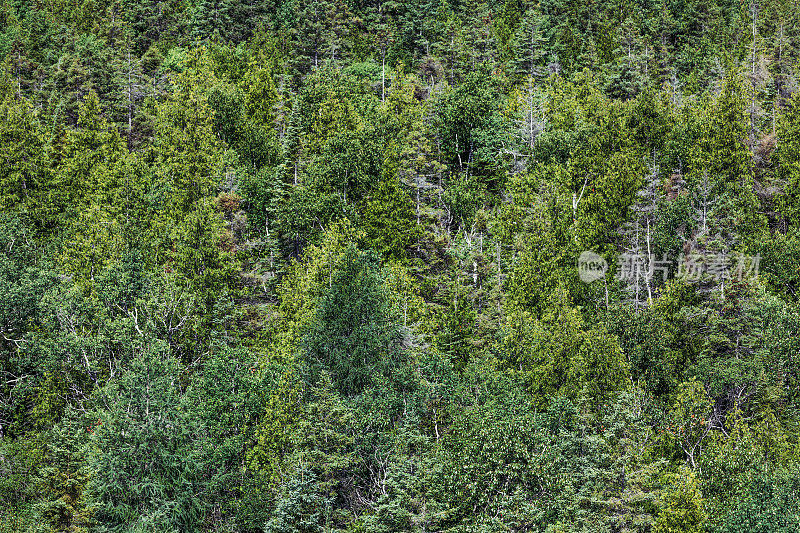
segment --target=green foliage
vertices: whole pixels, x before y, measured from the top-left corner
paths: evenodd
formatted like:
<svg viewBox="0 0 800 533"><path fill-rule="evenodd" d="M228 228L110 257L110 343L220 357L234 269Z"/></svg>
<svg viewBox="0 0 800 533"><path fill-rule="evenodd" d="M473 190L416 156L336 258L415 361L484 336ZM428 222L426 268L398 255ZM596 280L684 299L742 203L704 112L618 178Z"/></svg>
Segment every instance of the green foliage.
<svg viewBox="0 0 800 533"><path fill-rule="evenodd" d="M779 172L782 178L787 181L787 187L780 201L782 209L790 219L792 225L796 226L800 210L798 203L800 199L800 108L797 104L799 96L795 95L788 104L786 113L781 118L781 124L782 128L781 135L782 142L777 151L777 157L779 165Z"/></svg>
<svg viewBox="0 0 800 533"><path fill-rule="evenodd" d="M91 522L91 514L87 506L84 493L89 477L86 461L86 453L87 435L93 422L90 417L69 411L48 437L43 464L39 471L38 488L44 495L43 500L38 506L37 512L46 525L48 531L86 531Z"/></svg>
<svg viewBox="0 0 800 533"><path fill-rule="evenodd" d="M751 243L763 231L764 223L763 217L759 214L758 203L753 187L753 178L749 160L751 156L746 148L747 126L745 120L745 103L736 73L731 73L726 78L721 91L717 97L709 114L707 127L697 146L696 161L692 163L699 196L706 197L709 191L716 197L709 223L710 241L707 246L714 248L714 239L736 244L738 240L732 233L740 233Z"/></svg>
<svg viewBox="0 0 800 533"><path fill-rule="evenodd" d="M272 532L521 531L563 532L798 531L798 478L800 459L800 312L798 308L800 191L799 8L791 2L546 0L361 2L345 0L117 0L10 0L0 5L0 532L117 531ZM585 251L600 256L599 278L588 283L575 264ZM752 257L752 275L738 276L743 253Z"/></svg>
<svg viewBox="0 0 800 533"><path fill-rule="evenodd" d="M34 111L27 101L14 101L13 97L7 96L0 106L0 115L2 119L0 133L0 148L4 164L0 176L0 208L5 212L15 211L25 213L42 226L47 227L55 215L58 207L48 199L49 183L51 179L48 161L48 153L45 149L43 129Z"/></svg>
<svg viewBox="0 0 800 533"><path fill-rule="evenodd" d="M707 515L704 510L704 501L695 476L688 470L682 470L677 473L671 474L668 478L668 488L665 492L663 505L660 510L652 531L662 533L700 533L707 519Z"/></svg>
<svg viewBox="0 0 800 533"><path fill-rule="evenodd" d="M163 343L154 342L145 348L98 393L100 404L108 406L86 430L92 434L87 461L90 473L90 480L87 491L94 518L106 531L175 530L196 528L202 518L201 502L197 496L201 472L196 450L196 439L201 430L202 420L192 416L191 408L180 387L180 364L168 351Z"/></svg>
<svg viewBox="0 0 800 533"><path fill-rule="evenodd" d="M626 389L629 383L629 370L617 340L599 327L589 329L585 328L579 312L571 306L565 290L560 286L551 296L544 315L539 321L524 312L512 315L498 350L502 365L526 383L536 406L546 406L552 397L563 396L574 400L583 395L590 399L595 409L611 400L615 392Z"/></svg>
<svg viewBox="0 0 800 533"><path fill-rule="evenodd" d="M444 94L438 104L438 127L445 162L453 173L464 173L476 175L482 184L492 186L497 190L499 177L494 167L493 156L500 142L499 135L503 133L492 126L498 118L497 95L493 80L485 70L479 69L469 74L462 85L454 88Z"/></svg>
<svg viewBox="0 0 800 533"><path fill-rule="evenodd" d="M219 182L222 161L219 140L213 130L213 112L209 102L208 89L215 83L207 55L198 54L188 57L183 66L187 69L174 78L176 88L170 99L158 105L154 128L152 150L157 183L161 186L161 202L166 203L169 210L166 215L180 220L181 215L191 210L196 202L212 193Z"/></svg>
<svg viewBox="0 0 800 533"><path fill-rule="evenodd" d="M397 328L390 313L389 300L384 280L374 257L350 247L346 250L340 263L330 277L329 285L320 299L317 310L307 327L302 344L307 359L313 370L325 369L331 372L337 388L344 393L360 392L375 376L387 373L396 363L399 352L397 341Z"/></svg>
<svg viewBox="0 0 800 533"><path fill-rule="evenodd" d="M722 531L780 532L796 530L800 525L800 515L797 508L798 489L796 473L787 472L773 475L763 474L753 476L745 496L734 503L724 517Z"/></svg>
<svg viewBox="0 0 800 533"><path fill-rule="evenodd" d="M324 531L325 518L330 514L331 505L329 500L322 495L316 485L313 473L309 472L301 472L292 479L288 485L286 495L280 499L274 514L265 525L264 531L271 533L311 533Z"/></svg>
<svg viewBox="0 0 800 533"><path fill-rule="evenodd" d="M413 205L410 197L397 181L389 179L381 182L367 202L364 214L364 227L377 252L387 259L400 260L405 259L408 255L408 249L413 245L419 229L414 220Z"/></svg>

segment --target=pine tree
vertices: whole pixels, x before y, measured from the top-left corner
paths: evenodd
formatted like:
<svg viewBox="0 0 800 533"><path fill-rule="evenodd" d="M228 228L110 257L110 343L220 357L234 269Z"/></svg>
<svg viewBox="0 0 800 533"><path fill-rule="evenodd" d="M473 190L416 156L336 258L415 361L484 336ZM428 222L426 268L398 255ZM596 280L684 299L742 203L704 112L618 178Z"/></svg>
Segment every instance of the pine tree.
<svg viewBox="0 0 800 533"><path fill-rule="evenodd" d="M93 279L118 252L121 237L119 221L116 217L125 206L115 202L119 197L127 152L118 131L110 126L101 113L97 94L91 93L80 110L77 129L67 132L60 167L57 171L59 204L69 218L65 221L70 233L61 259L69 264L68 268L81 279Z"/></svg>
<svg viewBox="0 0 800 533"><path fill-rule="evenodd" d="M514 56L514 69L517 76L540 78L546 75L547 42L541 30L542 22L542 17L538 9L532 6L526 12L519 24L513 38Z"/></svg>
<svg viewBox="0 0 800 533"><path fill-rule="evenodd" d="M620 46L616 51L617 58L611 70L606 91L612 97L627 100L636 96L646 84L647 80L644 72L647 66L647 62L642 49L642 40L632 19L628 17L618 30L618 41Z"/></svg>
<svg viewBox="0 0 800 533"><path fill-rule="evenodd" d="M346 3L341 0L314 0L304 5L300 13L298 25L292 31L295 58L291 61L300 74L305 74L324 65L329 60L333 62L344 59L348 54L350 46L350 34L353 29L353 16Z"/></svg>
<svg viewBox="0 0 800 533"><path fill-rule="evenodd" d="M389 301L379 267L374 257L351 247L346 251L341 263L330 279L330 284L321 299L316 312L302 343L308 362L317 372L324 370L331 372L337 389L346 394L358 393L374 379L389 372L394 366L398 357L397 330L389 311Z"/></svg>
<svg viewBox="0 0 800 533"><path fill-rule="evenodd" d="M707 172L712 182L712 193L716 198L715 216L711 223L710 231L712 238L719 241L716 246L730 247L746 240L750 241L765 229L765 224L754 189L754 181L750 153L745 143L748 136L744 97L739 79L734 72L726 78L722 91L716 99L709 120L708 128L699 144L701 152L695 164L695 184Z"/></svg>
<svg viewBox="0 0 800 533"><path fill-rule="evenodd" d="M374 190L367 202L364 212L364 225L374 247L384 257L388 259L399 260L405 259L408 255L408 251L415 241L420 230L415 223L412 200L397 179L385 179Z"/></svg>
<svg viewBox="0 0 800 533"><path fill-rule="evenodd" d="M129 368L122 370L100 391L101 405L108 406L98 412L98 423L90 430L92 434L88 460L91 476L87 489L89 502L95 519L109 528L130 527L138 523L141 527L164 530L198 528L201 521L201 503L197 497L200 480L194 449L195 440L200 432L199 421L193 417L180 386L180 366L162 342L150 342L130 363Z"/></svg>
<svg viewBox="0 0 800 533"><path fill-rule="evenodd" d="M783 193L778 200L778 206L785 221L784 224L793 227L800 227L800 96L795 95L789 101L786 112L781 118L779 131L780 141L777 150L777 157L778 165L777 174L785 184Z"/></svg>
<svg viewBox="0 0 800 533"><path fill-rule="evenodd" d="M235 0L198 0L191 8L190 22L189 24L191 35L196 39L201 40L207 38L213 38L224 40L229 29L232 25L231 14L232 8Z"/></svg>
<svg viewBox="0 0 800 533"><path fill-rule="evenodd" d="M133 40L130 32L124 32L119 44L121 54L114 61L114 81L115 89L112 95L116 105L117 113L121 113L123 123L129 140L133 135L134 120L138 105L145 96L149 86L146 80L142 66L142 60L136 56L133 50Z"/></svg>
<svg viewBox="0 0 800 533"><path fill-rule="evenodd" d="M209 57L201 50L189 59L195 63L175 79L176 88L171 97L158 105L154 128L154 137L150 149L158 184L163 187L167 197L161 199L177 211L171 215L179 219L182 213L189 212L198 200L210 196L221 179L221 147L219 139L214 131L213 112L209 104L207 88L214 86L216 82Z"/></svg>
<svg viewBox="0 0 800 533"><path fill-rule="evenodd" d="M576 401L581 395L586 395L595 410L612 397L616 392L627 388L628 366L616 339L601 328L586 328L578 311L574 308L564 287L560 285L549 295L547 308L540 320L534 319L531 314L524 311L511 314L504 326L503 338L498 348L504 368L510 373L517 375L523 380L536 405L545 406L555 397L564 396Z"/></svg>
<svg viewBox="0 0 800 533"><path fill-rule="evenodd" d="M0 169L0 210L7 212L17 211L26 213L34 219L42 226L48 226L57 215L58 203L48 200L59 193L51 188L50 177L51 170L45 145L44 132L38 115L26 100L14 101L14 96L7 96L0 104L0 158L4 163Z"/></svg>
<svg viewBox="0 0 800 533"><path fill-rule="evenodd" d="M689 533L700 533L709 517L704 508L705 503L697 480L694 474L685 468L678 472L669 476L670 486L665 495L665 502L658 515L653 529L654 533L669 533L677 531Z"/></svg>
<svg viewBox="0 0 800 533"><path fill-rule="evenodd" d="M154 45L163 39L174 39L180 31L179 21L184 15L184 6L177 0L120 0L120 13L127 26L130 28L134 42L133 52L135 56L140 57L144 54Z"/></svg>
<svg viewBox="0 0 800 533"><path fill-rule="evenodd" d="M40 470L36 480L39 490L44 493L43 501L37 507L38 514L51 531L84 531L91 522L90 514L84 493L90 474L86 462L86 437L97 425L97 421L70 409L58 425L48 432L46 444L45 466Z"/></svg>

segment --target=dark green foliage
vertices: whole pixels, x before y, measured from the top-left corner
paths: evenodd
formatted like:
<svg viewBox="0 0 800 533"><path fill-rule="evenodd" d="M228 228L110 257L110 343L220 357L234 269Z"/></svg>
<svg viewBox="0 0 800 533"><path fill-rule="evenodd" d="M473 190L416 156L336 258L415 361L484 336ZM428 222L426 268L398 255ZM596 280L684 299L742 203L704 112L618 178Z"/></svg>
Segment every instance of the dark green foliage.
<svg viewBox="0 0 800 533"><path fill-rule="evenodd" d="M43 500L38 506L37 511L51 530L75 531L90 525L90 514L84 498L84 492L90 476L86 459L86 447L91 427L95 421L85 414L68 411L60 422L52 430L48 436L44 454L43 466L39 472L39 477L36 481L38 490L44 494Z"/></svg>
<svg viewBox="0 0 800 533"><path fill-rule="evenodd" d="M482 67L470 73L462 84L444 95L439 105L439 132L442 142L442 151L446 163L453 174L475 175L481 182L495 188L499 186L495 172L493 157L500 143L498 137L503 132L493 127L497 113L497 95L493 86L495 82Z"/></svg>
<svg viewBox="0 0 800 533"><path fill-rule="evenodd" d="M733 504L723 518L721 531L730 532L737 531L766 532L774 532L778 533L794 531L800 526L800 514L797 503L800 496L796 473L789 472L769 475L765 473L753 478L744 497Z"/></svg>
<svg viewBox="0 0 800 533"><path fill-rule="evenodd" d="M202 371L195 374L185 397L190 417L197 421L201 431L195 437L193 458L199 471L198 478L199 497L204 515L217 515L219 522L230 525L246 523L260 509L252 509L254 502L249 501L245 488L250 483L243 483L243 478L251 479L254 473L246 471L241 463L243 450L253 438L255 423L265 411L266 397L270 386L274 386L270 369L256 371L259 362L249 351L215 347L209 355Z"/></svg>
<svg viewBox="0 0 800 533"><path fill-rule="evenodd" d="M389 372L395 365L399 354L398 331L390 312L388 296L376 258L350 247L329 279L329 284L320 301L318 309L305 334L303 342L309 363L314 370L325 369L332 373L336 387L343 393L360 392L371 380Z"/></svg>
<svg viewBox="0 0 800 533"><path fill-rule="evenodd" d="M91 480L87 489L94 517L107 531L134 531L139 529L184 530L196 528L202 518L201 503L197 495L200 481L200 472L195 445L203 421L194 417L181 389L179 364L162 343L156 342L145 348L130 362L129 369L123 370L98 392L100 404L107 406L86 430L92 434L88 462Z"/></svg>
<svg viewBox="0 0 800 533"><path fill-rule="evenodd" d="M288 484L286 495L279 500L274 513L264 527L264 532L275 533L312 533L324 531L324 525L331 512L331 502L322 495L311 472L299 472Z"/></svg>

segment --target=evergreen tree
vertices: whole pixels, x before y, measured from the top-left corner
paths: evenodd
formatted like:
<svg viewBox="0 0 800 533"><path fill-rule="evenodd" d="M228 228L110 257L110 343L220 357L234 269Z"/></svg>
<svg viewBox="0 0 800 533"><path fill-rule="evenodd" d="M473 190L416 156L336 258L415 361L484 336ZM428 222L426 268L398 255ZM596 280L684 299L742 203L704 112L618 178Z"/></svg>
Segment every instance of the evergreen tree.
<svg viewBox="0 0 800 533"><path fill-rule="evenodd" d="M413 205L410 197L397 180L388 179L381 182L368 202L364 213L365 219L364 226L377 251L388 259L401 260L408 256L409 249L413 244L418 233L418 229L414 221Z"/></svg>
<svg viewBox="0 0 800 533"><path fill-rule="evenodd" d="M303 340L306 358L314 371L327 370L331 372L337 389L344 393L355 393L360 391L374 379L386 374L394 365L399 355L396 326L389 311L389 301L381 274L375 258L350 247L345 253L320 302Z"/></svg>
<svg viewBox="0 0 800 533"><path fill-rule="evenodd" d="M516 31L513 39L515 55L514 64L514 69L518 76L528 76L541 78L546 74L547 42L541 30L542 18L537 8L529 7L522 18Z"/></svg>
<svg viewBox="0 0 800 533"><path fill-rule="evenodd" d="M180 385L180 366L163 343L152 342L131 361L129 368L123 370L98 393L100 404L108 407L99 411L96 427L89 429L92 434L88 463L91 474L87 491L94 518L108 531L132 531L144 529L176 530L197 528L202 520L201 503L197 496L200 485L200 473L196 459L195 440L200 430L198 420L192 416Z"/></svg>

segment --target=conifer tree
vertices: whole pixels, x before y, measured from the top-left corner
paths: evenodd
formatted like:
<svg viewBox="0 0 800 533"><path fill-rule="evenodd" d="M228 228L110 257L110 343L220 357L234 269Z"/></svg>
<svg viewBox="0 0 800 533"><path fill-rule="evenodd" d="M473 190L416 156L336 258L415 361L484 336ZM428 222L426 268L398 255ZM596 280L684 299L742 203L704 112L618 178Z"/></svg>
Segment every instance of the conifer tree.
<svg viewBox="0 0 800 533"><path fill-rule="evenodd" d="M372 381L390 370L398 358L397 330L389 311L389 301L379 268L374 257L350 247L346 252L319 304L318 308L302 343L308 362L316 372L323 370L330 371L337 389L346 394L358 393Z"/></svg>
<svg viewBox="0 0 800 533"><path fill-rule="evenodd" d="M517 75L541 78L546 74L547 42L541 30L542 22L542 17L537 8L532 6L526 11L519 24L513 37L514 49L514 68Z"/></svg>

